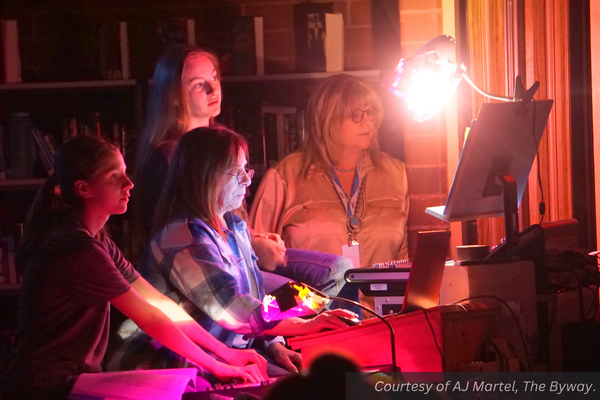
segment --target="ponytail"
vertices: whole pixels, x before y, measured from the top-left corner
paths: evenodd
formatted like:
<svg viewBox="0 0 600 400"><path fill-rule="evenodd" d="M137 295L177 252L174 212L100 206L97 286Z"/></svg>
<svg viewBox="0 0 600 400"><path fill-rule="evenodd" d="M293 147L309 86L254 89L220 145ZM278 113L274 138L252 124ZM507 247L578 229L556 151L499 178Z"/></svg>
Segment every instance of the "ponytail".
<svg viewBox="0 0 600 400"><path fill-rule="evenodd" d="M62 198L55 173L49 179L47 179L38 191L27 217L25 224L25 235L17 253L17 266L20 273L22 274L29 259L38 243L56 224L67 207Z"/></svg>

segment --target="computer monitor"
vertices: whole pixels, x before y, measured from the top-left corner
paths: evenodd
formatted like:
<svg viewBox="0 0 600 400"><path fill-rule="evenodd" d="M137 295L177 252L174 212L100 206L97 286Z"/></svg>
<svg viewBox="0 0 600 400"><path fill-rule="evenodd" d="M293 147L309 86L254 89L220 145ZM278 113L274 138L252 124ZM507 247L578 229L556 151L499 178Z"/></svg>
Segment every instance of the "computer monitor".
<svg viewBox="0 0 600 400"><path fill-rule="evenodd" d="M477 120L473 120L464 145L455 175L445 206L426 208L427 213L448 222L461 221L500 216L505 216L507 243L512 246L518 238L518 229L517 210L526 187L529 174L554 100L533 100L501 103L483 103Z"/></svg>

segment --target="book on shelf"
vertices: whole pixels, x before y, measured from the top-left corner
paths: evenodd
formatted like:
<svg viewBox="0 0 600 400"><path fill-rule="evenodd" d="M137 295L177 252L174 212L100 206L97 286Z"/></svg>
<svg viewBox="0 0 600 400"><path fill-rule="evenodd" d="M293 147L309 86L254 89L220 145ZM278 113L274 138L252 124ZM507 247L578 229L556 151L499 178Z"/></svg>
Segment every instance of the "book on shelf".
<svg viewBox="0 0 600 400"><path fill-rule="evenodd" d="M144 370L123 371L119 372L85 373L79 376L68 398L70 400L99 400L103 399L128 400L179 400L190 384L194 387L198 368L176 368L174 369Z"/></svg>
<svg viewBox="0 0 600 400"><path fill-rule="evenodd" d="M344 27L343 14L339 13L325 13L325 42L324 46L325 50L326 66L326 72L338 72L344 70Z"/></svg>
<svg viewBox="0 0 600 400"><path fill-rule="evenodd" d="M62 120L62 124L61 139L62 143L77 135L104 137L113 141L122 151L122 136L121 131L125 129L122 123L117 121L111 122L109 130L109 122L104 121L102 116L99 111L95 111L90 114L76 117L70 117ZM45 137L49 140L53 140L51 135ZM50 146L56 148L52 143Z"/></svg>
<svg viewBox="0 0 600 400"><path fill-rule="evenodd" d="M21 83L22 79L21 74L21 64L18 33L18 21L14 20L2 19L0 22L1 27L2 45L2 59L3 79L5 83Z"/></svg>
<svg viewBox="0 0 600 400"><path fill-rule="evenodd" d="M245 137L248 143L249 161L248 168L254 169L258 173L264 170L264 166L266 166L266 161L264 153L264 149L262 131L262 125L260 115L260 105L253 107L241 106L233 107L234 106L225 107L219 118L218 122L233 129Z"/></svg>
<svg viewBox="0 0 600 400"><path fill-rule="evenodd" d="M100 74L103 79L111 80L120 79L130 79L129 45L127 25L127 21L111 21L101 23L99 29L99 46Z"/></svg>
<svg viewBox="0 0 600 400"><path fill-rule="evenodd" d="M8 278L4 267L4 246L1 240L0 241L0 284L4 284L7 283Z"/></svg>
<svg viewBox="0 0 600 400"><path fill-rule="evenodd" d="M120 60L122 76L122 79L130 79L131 77L130 69L129 50L129 41L128 36L127 21L119 21L119 40Z"/></svg>
<svg viewBox="0 0 600 400"><path fill-rule="evenodd" d="M42 136L53 159L57 151L57 147L53 134L52 134L48 132L42 131Z"/></svg>
<svg viewBox="0 0 600 400"><path fill-rule="evenodd" d="M0 125L0 180L5 180L6 178L6 155L4 141L6 136L5 134L5 130L3 125Z"/></svg>
<svg viewBox="0 0 600 400"><path fill-rule="evenodd" d="M196 45L196 37L195 24L195 20L193 19L188 19L190 18L186 19L186 31L187 37L186 37L188 45Z"/></svg>
<svg viewBox="0 0 600 400"><path fill-rule="evenodd" d="M13 179L26 179L34 177L34 171L36 156L33 135L32 136L33 123L30 112L12 112L8 132L9 140L7 141L8 147L6 154L10 156L7 172L8 178Z"/></svg>
<svg viewBox="0 0 600 400"><path fill-rule="evenodd" d="M32 132L37 157L40 162L48 174L48 176L52 176L54 172L54 161L55 149L49 146L49 140L52 140L49 136L46 138L43 132L37 127L33 127Z"/></svg>
<svg viewBox="0 0 600 400"><path fill-rule="evenodd" d="M243 16L235 19L234 24L234 37L232 61L232 74L237 75L264 75L264 49L263 26L263 16Z"/></svg>
<svg viewBox="0 0 600 400"><path fill-rule="evenodd" d="M73 117L62 120L61 142L64 143L70 138L77 135L78 129L77 118Z"/></svg>
<svg viewBox="0 0 600 400"><path fill-rule="evenodd" d="M112 137L110 138L114 144L118 147L122 154L128 164L133 161L132 156L131 158L132 152L131 150L134 145L129 129L122 122L118 121L114 121L112 124ZM133 165L129 166L133 168Z"/></svg>
<svg viewBox="0 0 600 400"><path fill-rule="evenodd" d="M16 263L16 255L15 238L11 235L2 235L0 238L0 242L2 257L1 256L2 262L1 266L3 273L3 283L8 284L16 284L20 282L20 278L17 272Z"/></svg>
<svg viewBox="0 0 600 400"><path fill-rule="evenodd" d="M333 3L315 3L307 1L294 5L294 29L296 56L296 70L299 72L319 72L326 71L325 37L326 35L326 13L333 13Z"/></svg>
<svg viewBox="0 0 600 400"><path fill-rule="evenodd" d="M164 51L175 45L184 44L195 45L196 43L195 20L187 18L172 18L170 19L158 21L157 30Z"/></svg>
<svg viewBox="0 0 600 400"><path fill-rule="evenodd" d="M299 149L301 145L303 137L303 128L304 124L303 117L303 113L298 113L297 107L289 106L281 106L269 104L263 104L261 107L263 139L265 147L264 151L266 155L267 167L269 168L289 154Z"/></svg>

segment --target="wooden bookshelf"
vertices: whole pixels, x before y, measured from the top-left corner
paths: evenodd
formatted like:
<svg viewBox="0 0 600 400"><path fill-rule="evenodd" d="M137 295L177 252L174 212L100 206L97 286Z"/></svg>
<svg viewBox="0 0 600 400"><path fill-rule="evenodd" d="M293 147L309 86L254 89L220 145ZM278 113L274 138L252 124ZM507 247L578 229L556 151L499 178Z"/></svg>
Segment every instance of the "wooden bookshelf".
<svg viewBox="0 0 600 400"><path fill-rule="evenodd" d="M8 190L13 189L17 190L30 189L36 189L44 183L47 178L32 178L30 179L12 179L0 180L0 190Z"/></svg>
<svg viewBox="0 0 600 400"><path fill-rule="evenodd" d="M233 76L223 76L222 79L223 83L244 82L259 82L282 81L305 80L315 80L324 79L337 74L346 74L360 77L367 80L378 79L381 75L380 70L359 70L355 71L325 72L298 73L280 74L251 75Z"/></svg>
<svg viewBox="0 0 600 400"><path fill-rule="evenodd" d="M132 79L126 80L108 80L86 81L49 82L30 83L8 84L0 84L0 91L38 90L49 89L49 90L62 89L80 89L103 88L109 89L123 87L132 87L136 85L136 80Z"/></svg>
<svg viewBox="0 0 600 400"><path fill-rule="evenodd" d="M0 283L0 295L5 294L9 295L13 293L18 294L21 288L21 283Z"/></svg>

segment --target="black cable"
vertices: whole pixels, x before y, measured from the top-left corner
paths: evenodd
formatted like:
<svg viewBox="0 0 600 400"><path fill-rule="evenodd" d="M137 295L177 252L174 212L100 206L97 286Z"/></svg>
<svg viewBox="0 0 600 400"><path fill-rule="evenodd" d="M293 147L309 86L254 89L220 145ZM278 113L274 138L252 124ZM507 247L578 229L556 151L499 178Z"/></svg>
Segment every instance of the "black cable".
<svg viewBox="0 0 600 400"><path fill-rule="evenodd" d="M597 315L598 315L597 311L595 314L594 312L597 308L597 303L596 301L592 301L588 310L585 317L585 320L590 320L588 319L593 318L593 320L597 320L598 319ZM589 290L592 294L592 299L596 298L597 300L598 296L598 286L592 285L587 285L582 288ZM589 286L593 286L597 289L596 290L591 287Z"/></svg>
<svg viewBox="0 0 600 400"><path fill-rule="evenodd" d="M500 363L501 361L502 369L500 372L500 380L504 380L505 373L510 373L509 369L510 367L508 355L503 352L494 342L490 340L486 340L481 344L483 345L487 343L494 347L501 358ZM505 393L500 393L500 398L512 398L513 396L507 392ZM505 344L515 353L514 347L509 343Z"/></svg>
<svg viewBox="0 0 600 400"><path fill-rule="evenodd" d="M501 367L501 371L499 372L508 372L509 364L507 355L493 342L490 340L486 340L481 344L483 345L487 343L494 347L500 358Z"/></svg>
<svg viewBox="0 0 600 400"><path fill-rule="evenodd" d="M599 320L600 316L600 302L598 301L600 297L600 284L596 286L596 291L593 297L593 301L595 312L593 315L593 320Z"/></svg>
<svg viewBox="0 0 600 400"><path fill-rule="evenodd" d="M303 283L298 283L304 286L325 299L342 301L356 306L370 313L382 321L389 328L390 332L391 349L392 363L392 368L394 376L398 376L400 371L398 367L397 362L395 344L395 335L394 331L392 327L386 319L378 314L374 311L358 302L340 297L327 295L320 291L302 282Z"/></svg>
<svg viewBox="0 0 600 400"><path fill-rule="evenodd" d="M458 304L467 301L483 298L491 298L497 300L503 304L508 310L511 314L514 320L519 332L526 359L528 371L532 373L532 368L530 362L530 358L525 339L522 329L516 316L514 312L510 306L502 299L496 296L488 295L480 295L478 296L474 296L459 300L449 304L449 305Z"/></svg>
<svg viewBox="0 0 600 400"><path fill-rule="evenodd" d="M551 311L548 328L549 330L548 334L552 328L554 321L555 315L558 314L558 301L557 296L551 296L552 302L551 306ZM555 311L556 308L556 313Z"/></svg>
<svg viewBox="0 0 600 400"><path fill-rule="evenodd" d="M468 312L467 308L462 304L456 304L464 310L462 311Z"/></svg>
<svg viewBox="0 0 600 400"><path fill-rule="evenodd" d="M435 344L441 359L442 366L442 370L443 369L445 365L445 361L443 353L439 344L436 337L435 332L431 323L427 315L427 310L422 308L421 308L428 324Z"/></svg>
<svg viewBox="0 0 600 400"><path fill-rule="evenodd" d="M299 284L304 286L316 293L322 297L329 300L336 300L350 304L354 305L372 314L383 322L387 326L390 331L390 341L392 345L392 372L395 374L401 372L396 361L396 340L394 332L394 328L382 316L378 314L374 311L356 301L343 298L343 297L332 296L326 295L326 294L303 282L299 282Z"/></svg>
<svg viewBox="0 0 600 400"><path fill-rule="evenodd" d="M571 270L567 272L569 272L574 276L577 283L577 286L576 286L578 294L579 303L580 321L584 321L586 319L585 316L585 312L584 301L583 292L580 279L576 272L577 271Z"/></svg>
<svg viewBox="0 0 600 400"><path fill-rule="evenodd" d="M349 303L357 306L367 311L372 314L380 320L386 324L390 331L391 340L392 366L394 375L400 371L397 364L395 344L395 336L394 331L391 325L385 318L378 314L374 311L363 305L358 302L340 297L324 295L323 297L333 300L336 300ZM323 293L321 292L315 290L317 293ZM310 286L303 284L304 285L310 288Z"/></svg>
<svg viewBox="0 0 600 400"><path fill-rule="evenodd" d="M427 315L427 309L417 306L415 306L415 311L420 310L418 311L423 311L426 321L427 322L435 344L441 359L442 365L443 368L444 364L444 356L436 337L435 332L431 323ZM400 315L404 315L407 313L403 312L399 312L393 315L397 316Z"/></svg>
<svg viewBox="0 0 600 400"><path fill-rule="evenodd" d="M545 213L545 209L544 192L542 184L541 175L540 161L539 152L539 147L537 142L535 133L536 115L536 101L532 99L533 108L532 125L532 133L534 141L536 152L537 164L536 162L537 168L537 176L538 186L540 190L541 196L541 201L539 204L539 209L540 217L539 224L542 224L544 217Z"/></svg>
<svg viewBox="0 0 600 400"><path fill-rule="evenodd" d="M593 304L595 305L595 309L594 320L599 320L600 318L600 303L599 299L600 297L600 284L599 282L596 286L596 292L593 298L594 298ZM597 253L596 256L596 266L599 273L600 271L600 259Z"/></svg>
<svg viewBox="0 0 600 400"><path fill-rule="evenodd" d="M600 284L599 282L596 286L596 292L593 298L594 298L593 305L594 303L596 311L595 313L594 320L599 320L600 318L600 303L598 300L600 297ZM596 260L596 267L599 273L600 271L600 254L595 254Z"/></svg>

